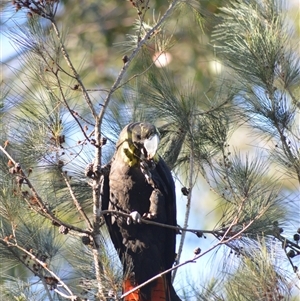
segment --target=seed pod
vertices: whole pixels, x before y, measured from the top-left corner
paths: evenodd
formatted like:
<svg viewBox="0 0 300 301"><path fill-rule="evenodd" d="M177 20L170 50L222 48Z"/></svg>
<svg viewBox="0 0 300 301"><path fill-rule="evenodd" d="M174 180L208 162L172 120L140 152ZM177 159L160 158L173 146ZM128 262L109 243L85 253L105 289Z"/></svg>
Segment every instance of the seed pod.
<svg viewBox="0 0 300 301"><path fill-rule="evenodd" d="M93 172L94 167L93 163L90 163L90 165L89 163L85 169L85 176L91 178L93 178L94 174L94 170Z"/></svg>
<svg viewBox="0 0 300 301"><path fill-rule="evenodd" d="M65 135L60 135L59 137L58 135L58 140L59 144L61 144L65 142Z"/></svg>
<svg viewBox="0 0 300 301"><path fill-rule="evenodd" d="M101 140L101 146L104 146L107 142L107 138L106 137L102 137Z"/></svg>
<svg viewBox="0 0 300 301"><path fill-rule="evenodd" d="M8 160L7 166L9 167L13 167L14 165L14 163L10 160Z"/></svg>
<svg viewBox="0 0 300 301"><path fill-rule="evenodd" d="M194 252L195 255L199 255L201 253L201 249L199 247L195 249Z"/></svg>
<svg viewBox="0 0 300 301"><path fill-rule="evenodd" d="M203 238L203 232L201 231L197 231L196 233L197 237L201 238L202 236Z"/></svg>
<svg viewBox="0 0 300 301"><path fill-rule="evenodd" d="M25 179L19 176L17 176L15 180L16 180L16 183L20 186L23 184L24 180Z"/></svg>
<svg viewBox="0 0 300 301"><path fill-rule="evenodd" d="M297 266L293 266L294 272L297 273L298 271L298 267Z"/></svg>
<svg viewBox="0 0 300 301"><path fill-rule="evenodd" d="M288 257L291 258L295 257L296 255L295 251L294 250L290 250L287 254Z"/></svg>
<svg viewBox="0 0 300 301"><path fill-rule="evenodd" d="M185 187L183 187L182 186L181 191L184 196L188 196L189 194L189 189Z"/></svg>
<svg viewBox="0 0 300 301"><path fill-rule="evenodd" d="M80 239L82 239L82 243L85 245L89 245L91 242L91 240L89 236L84 236Z"/></svg>
<svg viewBox="0 0 300 301"><path fill-rule="evenodd" d="M300 235L296 233L295 235L294 233L293 239L298 242L300 239Z"/></svg>
<svg viewBox="0 0 300 301"><path fill-rule="evenodd" d="M62 160L58 160L57 164L59 168L62 168L64 166L64 162Z"/></svg>
<svg viewBox="0 0 300 301"><path fill-rule="evenodd" d="M125 54L122 58L123 63L126 64L128 61L128 56L126 55Z"/></svg>

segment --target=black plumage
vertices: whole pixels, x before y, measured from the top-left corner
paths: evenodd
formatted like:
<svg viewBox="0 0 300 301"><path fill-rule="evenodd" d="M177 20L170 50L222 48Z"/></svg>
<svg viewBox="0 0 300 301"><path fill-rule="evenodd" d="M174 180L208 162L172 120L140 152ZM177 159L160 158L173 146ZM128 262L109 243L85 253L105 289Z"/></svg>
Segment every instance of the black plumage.
<svg viewBox="0 0 300 301"><path fill-rule="evenodd" d="M142 217L161 223L176 226L176 208L175 185L170 171L163 159L156 154L158 139L158 131L152 124L139 122L129 124L122 130L116 147L116 151L110 163L110 171L108 175L104 176L101 196L103 210L115 210L129 214L135 211ZM123 265L124 281L130 281L132 287L142 283L163 271L172 267L175 259L176 230L150 225L143 223L129 222L128 218L115 214L106 214L105 218L109 233ZM165 291L163 300L170 301L180 300L176 294L171 283L171 274L169 273L163 277ZM139 289L139 301L149 300L154 301L159 300L153 297L156 293L152 292L155 288L157 280Z"/></svg>

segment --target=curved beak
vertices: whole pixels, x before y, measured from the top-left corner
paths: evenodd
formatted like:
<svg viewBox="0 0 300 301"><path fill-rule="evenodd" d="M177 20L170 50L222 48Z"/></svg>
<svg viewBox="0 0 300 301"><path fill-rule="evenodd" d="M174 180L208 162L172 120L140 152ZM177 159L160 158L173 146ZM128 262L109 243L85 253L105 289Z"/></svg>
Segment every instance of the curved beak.
<svg viewBox="0 0 300 301"><path fill-rule="evenodd" d="M144 147L147 153L147 158L148 160L152 159L155 155L158 147L159 141L159 136L156 134L155 134L144 140Z"/></svg>

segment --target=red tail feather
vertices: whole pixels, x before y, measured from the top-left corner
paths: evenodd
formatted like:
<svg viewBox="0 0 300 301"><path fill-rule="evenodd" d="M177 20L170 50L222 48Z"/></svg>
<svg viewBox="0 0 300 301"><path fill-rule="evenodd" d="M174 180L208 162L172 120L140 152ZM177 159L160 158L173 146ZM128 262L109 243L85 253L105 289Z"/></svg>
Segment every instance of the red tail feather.
<svg viewBox="0 0 300 301"><path fill-rule="evenodd" d="M144 301L138 296L140 295L139 290L137 290L131 293L123 299L125 300L123 301ZM128 279L123 282L123 292L125 293L133 289L134 287L129 279Z"/></svg>
<svg viewBox="0 0 300 301"><path fill-rule="evenodd" d="M155 285L151 290L151 294L150 299L145 300L142 296L141 297L140 290L137 290L130 294L124 298L124 301L166 301L170 300L167 296L166 286L166 282L164 277L161 277L156 280L156 284ZM125 280L123 283L123 291L124 293L135 288L132 285L130 280Z"/></svg>
<svg viewBox="0 0 300 301"><path fill-rule="evenodd" d="M167 301L166 286L165 278L164 277L160 277L159 279L158 277L156 284L153 288L151 292L151 300L148 301Z"/></svg>

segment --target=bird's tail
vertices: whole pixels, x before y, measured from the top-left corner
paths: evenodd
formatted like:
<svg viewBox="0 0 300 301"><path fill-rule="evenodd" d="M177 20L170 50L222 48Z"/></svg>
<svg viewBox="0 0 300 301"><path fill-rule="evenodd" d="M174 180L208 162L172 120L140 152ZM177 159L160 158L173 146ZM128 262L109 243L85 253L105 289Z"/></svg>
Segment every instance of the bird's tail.
<svg viewBox="0 0 300 301"><path fill-rule="evenodd" d="M143 301L140 298L140 290L138 289L128 295L124 297L124 301ZM130 279L125 279L123 283L123 293L125 293L130 291L135 288L134 287Z"/></svg>
<svg viewBox="0 0 300 301"><path fill-rule="evenodd" d="M162 276L156 280L155 285L151 288L150 295L146 297L143 295L140 289L138 289L131 293L123 299L125 300L123 301L181 301L177 295L176 294L172 285L167 285L166 277ZM128 279L123 282L123 291L124 293L129 291L133 289L135 287L131 284L133 283Z"/></svg>

